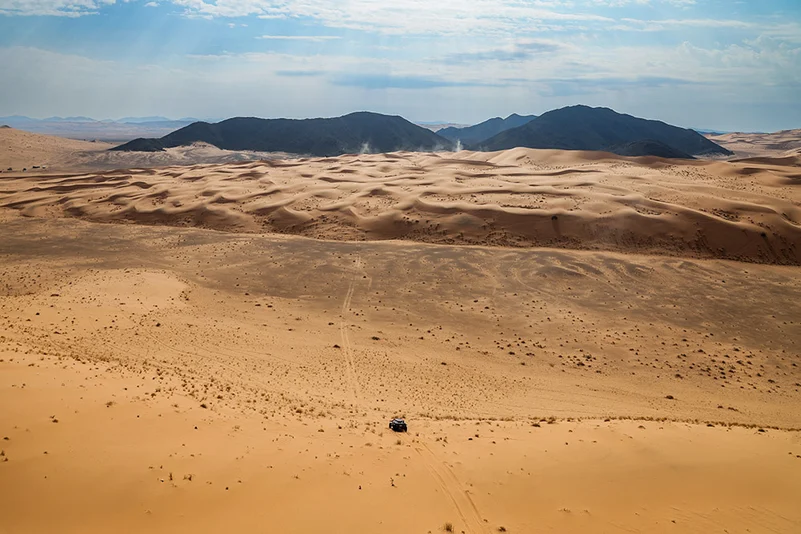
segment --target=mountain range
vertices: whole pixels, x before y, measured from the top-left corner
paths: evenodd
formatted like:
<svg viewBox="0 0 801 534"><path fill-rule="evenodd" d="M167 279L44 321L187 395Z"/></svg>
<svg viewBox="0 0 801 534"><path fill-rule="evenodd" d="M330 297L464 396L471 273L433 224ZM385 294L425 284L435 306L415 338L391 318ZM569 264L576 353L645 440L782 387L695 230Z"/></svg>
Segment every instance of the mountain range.
<svg viewBox="0 0 801 534"><path fill-rule="evenodd" d="M725 156L733 154L693 130L669 125L663 122L638 118L608 109L579 105L551 111L538 117L513 114L504 119L498 117L467 128L446 128L436 133L399 117L366 112L353 113L342 117L294 120L288 119L234 118L217 123L197 122L179 129L160 138L138 138L114 149L124 151L157 151L198 142L205 142L222 149L279 152L317 156L325 156L362 152L388 152L402 150L451 150L459 148L459 143L470 150L493 151L519 147L574 150L605 151L627 156L652 156L688 159L694 156Z"/></svg>
<svg viewBox="0 0 801 534"><path fill-rule="evenodd" d="M165 123L184 123L189 124L201 120L193 117L185 117L177 119L172 119L160 116L133 117L124 117L117 119L104 119L100 120L84 116L74 116L66 117L54 116L40 119L19 115L0 117L0 123L6 124L13 127L20 125L50 123L97 123L138 124Z"/></svg>
<svg viewBox="0 0 801 534"><path fill-rule="evenodd" d="M649 120L618 113L608 108L595 108L577 105L548 112L516 128L506 130L490 138L479 142L470 147L475 150L495 151L518 147L549 149L605 151L627 155L652 155L649 150L658 147L660 151L678 154L672 157L683 157L687 155L731 155L731 152L692 130L669 125L661 121Z"/></svg>
<svg viewBox="0 0 801 534"><path fill-rule="evenodd" d="M467 149L479 151L496 151L519 147L572 150L605 151L627 156L653 156L684 159L696 156L730 156L731 152L693 130L619 113L607 108L578 105L550 111L539 116L513 114L505 118L497 117L469 127L447 127L435 132L400 117L367 112L358 112L340 117L307 119L269 119L238 117L219 122L199 121L189 118L173 121L160 116L142 117L125 117L119 121L96 121L87 117L51 117L43 121L20 116L0 117L0 123L38 133L48 133L70 137L130 141L115 148L121 151L161 151L168 148L204 142L222 149L288 153L315 156L330 156L345 153Z"/></svg>
<svg viewBox="0 0 801 534"><path fill-rule="evenodd" d="M492 137L504 131L521 126L536 118L535 114L523 116L516 114L512 114L505 118L496 117L472 126L459 128L453 127L444 128L437 131L437 134L450 140L455 143L460 142L466 146L474 145Z"/></svg>
<svg viewBox="0 0 801 534"><path fill-rule="evenodd" d="M425 128L414 124L401 117L367 112L355 112L341 117L308 119L266 119L238 117L217 123L197 122L157 139L136 139L114 149L125 151L156 151L198 142L205 142L222 149L282 152L315 156L332 156L347 153L372 152L389 152L401 150L422 151L450 149L452 145L450 141Z"/></svg>

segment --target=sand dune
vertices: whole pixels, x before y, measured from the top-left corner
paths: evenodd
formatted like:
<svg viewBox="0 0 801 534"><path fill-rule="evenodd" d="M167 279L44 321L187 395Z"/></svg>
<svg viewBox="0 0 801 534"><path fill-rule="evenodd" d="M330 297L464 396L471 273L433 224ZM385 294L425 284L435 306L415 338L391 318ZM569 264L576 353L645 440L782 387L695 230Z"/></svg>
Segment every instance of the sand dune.
<svg viewBox="0 0 801 534"><path fill-rule="evenodd" d="M735 133L716 135L706 135L709 139L734 152L736 157L773 156L797 156L801 150L801 129L788 130L772 133Z"/></svg>
<svg viewBox="0 0 801 534"><path fill-rule="evenodd" d="M163 152L153 153L134 153L110 152L109 149L117 145L101 142L93 142L70 139L54 136L31 133L11 128L0 128L0 173L21 172L65 172L110 170L129 167L148 167L172 165L191 165L203 163L216 163L250 161L256 159L270 159L287 156L285 154L243 151L227 151L202 143L168 149Z"/></svg>
<svg viewBox="0 0 801 534"><path fill-rule="evenodd" d="M515 149L493 153L352 155L333 158L285 160L125 170L87 174L7 177L0 186L0 207L18 209L23 215L38 217L76 217L99 222L128 222L201 227L234 232L280 232L326 239L365 240L401 239L437 243L510 246L540 246L715 258L797 265L801 262L801 218L798 158L729 162L670 162L656 158L623 158L602 153Z"/></svg>
<svg viewBox="0 0 801 534"><path fill-rule="evenodd" d="M0 171L6 172L28 170L35 171L34 167L40 169L55 166L60 168L71 167L74 161L83 158L86 153L98 153L114 146L109 144L75 140L59 137L31 133L3 126L0 130Z"/></svg>
<svg viewBox="0 0 801 534"><path fill-rule="evenodd" d="M49 169L0 174L0 532L142 532L423 533L800 532L801 524L801 303L799 179L798 155L766 155L730 162L622 158L611 154L517 149L494 153L404 153L145 167L174 158L220 157L205 147L187 147L163 160L104 152L39 138L40 147L17 144L16 163L49 160ZM406 416L410 432L401 436L386 429L390 417Z"/></svg>
<svg viewBox="0 0 801 534"><path fill-rule="evenodd" d="M466 532L687 532L731 531L796 532L800 525L801 438L801 372L799 366L801 279L796 267L588 252L429 245L399 242L352 243L155 226L103 225L68 219L30 219L7 211L1 236L0 357L0 513L5 530L32 532L180 531L375 532ZM409 435L388 433L385 422L394 415L407 416Z"/></svg>

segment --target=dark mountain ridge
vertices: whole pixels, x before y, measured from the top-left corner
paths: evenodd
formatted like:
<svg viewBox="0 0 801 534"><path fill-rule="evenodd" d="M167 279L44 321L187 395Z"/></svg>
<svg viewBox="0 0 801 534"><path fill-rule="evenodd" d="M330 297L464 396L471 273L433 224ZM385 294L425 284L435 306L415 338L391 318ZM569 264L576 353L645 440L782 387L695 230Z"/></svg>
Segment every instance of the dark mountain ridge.
<svg viewBox="0 0 801 534"><path fill-rule="evenodd" d="M608 151L618 155L634 157L643 156L654 156L669 159L696 159L691 155L676 149L661 142L653 140L643 140L612 146L607 148Z"/></svg>
<svg viewBox="0 0 801 534"><path fill-rule="evenodd" d="M316 156L334 156L346 153L381 152L451 149L452 143L446 139L399 116L390 116L367 112L356 112L341 117L308 119L266 119L237 117L217 123L196 122L158 139L137 139L113 149L124 151L155 151L202 141L222 149L273 152L283 152Z"/></svg>
<svg viewBox="0 0 801 534"><path fill-rule="evenodd" d="M637 147L630 147L624 151L645 152L649 145L661 152L667 148L677 154L696 155L731 155L731 152L692 130L669 125L661 121L643 119L616 112L608 108L595 108L579 105L550 111L519 127L505 131L472 147L477 150L497 151L517 147L574 150L597 150L617 153L632 143L638 143ZM653 155L639 153L635 155Z"/></svg>
<svg viewBox="0 0 801 534"><path fill-rule="evenodd" d="M450 127L442 129L437 132L440 136L444 137L454 142L460 141L465 145L472 145L477 144L498 134L504 131L521 126L537 117L533 115L522 116L515 113L505 118L496 117L475 125L462 128Z"/></svg>
<svg viewBox="0 0 801 534"><path fill-rule="evenodd" d="M365 112L359 112L335 118L289 119L232 118L218 123L195 122L159 138L139 138L113 149L124 151L157 151L202 141L222 149L276 152L316 156L333 156L347 153L372 152L452 150L456 140L461 140L469 149L491 151L521 147L549 149L605 151L627 156L656 156L666 158L690 158L694 156L729 156L731 152L693 130L673 126L660 121L643 119L619 113L607 108L596 108L580 105L550 111L538 117L513 115L504 119L496 118L468 128L448 128L436 133L412 123L401 117ZM493 129L504 128L513 124L521 125L506 129L488 139L470 144L465 140Z"/></svg>

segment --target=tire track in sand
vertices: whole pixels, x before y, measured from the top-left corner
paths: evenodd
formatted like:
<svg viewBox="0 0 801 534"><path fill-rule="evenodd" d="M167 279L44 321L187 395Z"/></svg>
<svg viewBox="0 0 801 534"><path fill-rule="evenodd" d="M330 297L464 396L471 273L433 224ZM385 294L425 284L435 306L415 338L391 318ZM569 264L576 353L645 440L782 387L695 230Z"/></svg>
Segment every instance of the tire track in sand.
<svg viewBox="0 0 801 534"><path fill-rule="evenodd" d="M340 319L340 331L342 346L346 362L346 374L347 384L352 403L358 404L361 396L361 390L355 368L352 346L349 336L349 331L347 321L347 317L349 313L357 279L358 272L361 268L361 257L357 255L356 262L356 270L351 279L341 308Z"/></svg>
<svg viewBox="0 0 801 534"><path fill-rule="evenodd" d="M440 461L424 442L414 447L437 483L452 502L465 528L466 534L486 534L488 530L470 494L463 487L453 472L444 462Z"/></svg>

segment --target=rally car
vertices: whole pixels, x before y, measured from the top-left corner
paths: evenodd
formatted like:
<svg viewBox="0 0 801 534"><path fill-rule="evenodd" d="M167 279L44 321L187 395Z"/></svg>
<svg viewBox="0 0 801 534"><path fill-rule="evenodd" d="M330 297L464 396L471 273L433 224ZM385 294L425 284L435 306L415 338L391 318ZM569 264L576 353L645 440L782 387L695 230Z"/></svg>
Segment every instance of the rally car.
<svg viewBox="0 0 801 534"><path fill-rule="evenodd" d="M396 432L407 432L407 425L404 419L400 418L393 418L389 423L389 428Z"/></svg>

